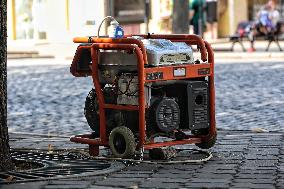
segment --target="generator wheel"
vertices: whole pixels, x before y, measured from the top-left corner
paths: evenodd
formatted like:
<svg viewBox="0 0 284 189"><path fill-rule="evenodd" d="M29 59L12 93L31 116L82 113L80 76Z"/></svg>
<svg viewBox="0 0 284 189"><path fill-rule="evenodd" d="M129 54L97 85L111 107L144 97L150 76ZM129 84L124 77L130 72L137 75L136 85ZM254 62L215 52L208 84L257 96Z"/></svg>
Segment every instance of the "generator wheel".
<svg viewBox="0 0 284 189"><path fill-rule="evenodd" d="M117 127L112 130L109 137L109 143L110 149L113 155L118 158L131 158L134 156L135 152L136 144L134 135L132 131L128 128L124 126L119 126L121 127Z"/></svg>
<svg viewBox="0 0 284 189"><path fill-rule="evenodd" d="M208 149L214 146L217 138L217 134L216 134L212 136L213 137L208 140L209 141L204 141L201 143L196 143L195 145L200 148L203 149Z"/></svg>
<svg viewBox="0 0 284 189"><path fill-rule="evenodd" d="M99 116L98 111L99 109L97 101L97 97L96 94L95 89L92 89L89 93L87 97L86 98L84 112L87 122L91 129L97 134L99 134Z"/></svg>
<svg viewBox="0 0 284 189"><path fill-rule="evenodd" d="M84 112L87 122L90 127L94 132L94 134L93 132L94 138L99 137L100 126L99 111L99 107L97 95L95 89L92 89L86 98ZM107 133L111 133L110 132L114 127L119 126L123 124L123 119L122 112L118 110L106 109L108 110L105 110L106 119ZM105 100L105 103L114 104L116 101L116 99L112 92L112 89L109 87L105 87L103 92Z"/></svg>

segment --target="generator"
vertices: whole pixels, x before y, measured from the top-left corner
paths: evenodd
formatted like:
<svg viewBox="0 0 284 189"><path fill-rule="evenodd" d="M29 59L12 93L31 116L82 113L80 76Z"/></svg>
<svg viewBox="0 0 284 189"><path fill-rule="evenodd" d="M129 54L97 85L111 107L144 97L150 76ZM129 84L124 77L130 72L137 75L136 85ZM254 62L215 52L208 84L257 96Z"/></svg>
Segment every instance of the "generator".
<svg viewBox="0 0 284 189"><path fill-rule="evenodd" d="M209 44L197 35L168 35L146 34L124 35L118 38L102 37L77 37L73 41L79 44L70 68L71 73L76 77L92 77L93 86L86 98L84 112L88 123L93 133L73 136L69 140L79 143L88 144L90 155L99 156L99 146L109 147L114 157L123 158L132 158L139 153L142 157L144 150L151 150L168 146L187 144L194 144L201 148L207 149L214 146L217 134L215 124L215 101L214 78L214 57L212 49ZM194 45L200 52L200 59L194 58ZM161 136L167 139L161 141Z"/></svg>

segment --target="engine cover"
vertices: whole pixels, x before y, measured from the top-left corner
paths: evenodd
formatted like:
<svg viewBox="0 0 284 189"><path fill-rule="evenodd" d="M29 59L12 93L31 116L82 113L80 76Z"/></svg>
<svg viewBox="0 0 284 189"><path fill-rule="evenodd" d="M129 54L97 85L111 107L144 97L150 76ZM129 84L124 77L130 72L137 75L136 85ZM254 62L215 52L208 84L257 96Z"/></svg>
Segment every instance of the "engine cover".
<svg viewBox="0 0 284 189"><path fill-rule="evenodd" d="M185 43L183 42L171 42L170 40L162 39L143 39L142 41L145 46L147 54L148 64L154 66L176 65L179 64L190 64L194 62L193 53L193 52L192 48Z"/></svg>
<svg viewBox="0 0 284 189"><path fill-rule="evenodd" d="M180 111L180 124L179 128L182 129L191 130L208 129L210 121L210 113L209 108L210 104L209 97L209 90L208 81L205 80L201 81L179 80L172 84L170 84L164 87L164 91L167 97L177 99L176 102L178 103ZM152 91L152 95L157 95L153 89Z"/></svg>
<svg viewBox="0 0 284 189"><path fill-rule="evenodd" d="M151 125L157 127L159 131L166 132L170 132L174 130L179 128L180 120L180 111L178 103L172 98L168 98L164 97L164 98L156 100L150 108L150 116L149 114Z"/></svg>
<svg viewBox="0 0 284 189"><path fill-rule="evenodd" d="M187 89L188 91L188 108L189 126L191 130L202 129L209 128L209 99L209 91L208 82L206 81L193 81L191 82L190 82Z"/></svg>

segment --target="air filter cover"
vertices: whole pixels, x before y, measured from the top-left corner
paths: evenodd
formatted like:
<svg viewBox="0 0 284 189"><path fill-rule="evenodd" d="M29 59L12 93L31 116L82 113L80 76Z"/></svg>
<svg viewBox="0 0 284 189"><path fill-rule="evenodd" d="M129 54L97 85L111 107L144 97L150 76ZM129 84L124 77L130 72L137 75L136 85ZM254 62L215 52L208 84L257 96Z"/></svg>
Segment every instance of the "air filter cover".
<svg viewBox="0 0 284 189"><path fill-rule="evenodd" d="M162 98L153 104L153 109L155 113L154 112L155 119L154 119L157 126L162 132L170 132L174 130L179 128L180 120L180 111L178 103L172 98Z"/></svg>

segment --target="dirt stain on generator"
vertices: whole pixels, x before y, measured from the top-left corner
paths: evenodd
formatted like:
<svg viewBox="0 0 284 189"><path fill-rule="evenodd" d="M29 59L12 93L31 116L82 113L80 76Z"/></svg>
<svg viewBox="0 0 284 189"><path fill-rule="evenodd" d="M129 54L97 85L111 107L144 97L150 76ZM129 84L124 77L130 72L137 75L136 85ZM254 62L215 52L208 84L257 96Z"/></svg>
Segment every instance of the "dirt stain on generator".
<svg viewBox="0 0 284 189"><path fill-rule="evenodd" d="M131 35L118 38L83 37L73 39L77 43L81 43L78 47L71 66L71 73L77 77L91 76L94 84L86 99L84 112L88 123L93 133L71 137L71 141L89 144L91 155L99 155L99 146L109 146L115 157L130 158L139 153L143 155L144 150L150 150L169 146L193 143L201 148L211 148L215 143L216 139L215 116L214 65L213 51L208 43L196 35L153 35ZM196 44L200 50L201 60L193 58L193 48ZM164 141L156 140L160 135L168 139Z"/></svg>

